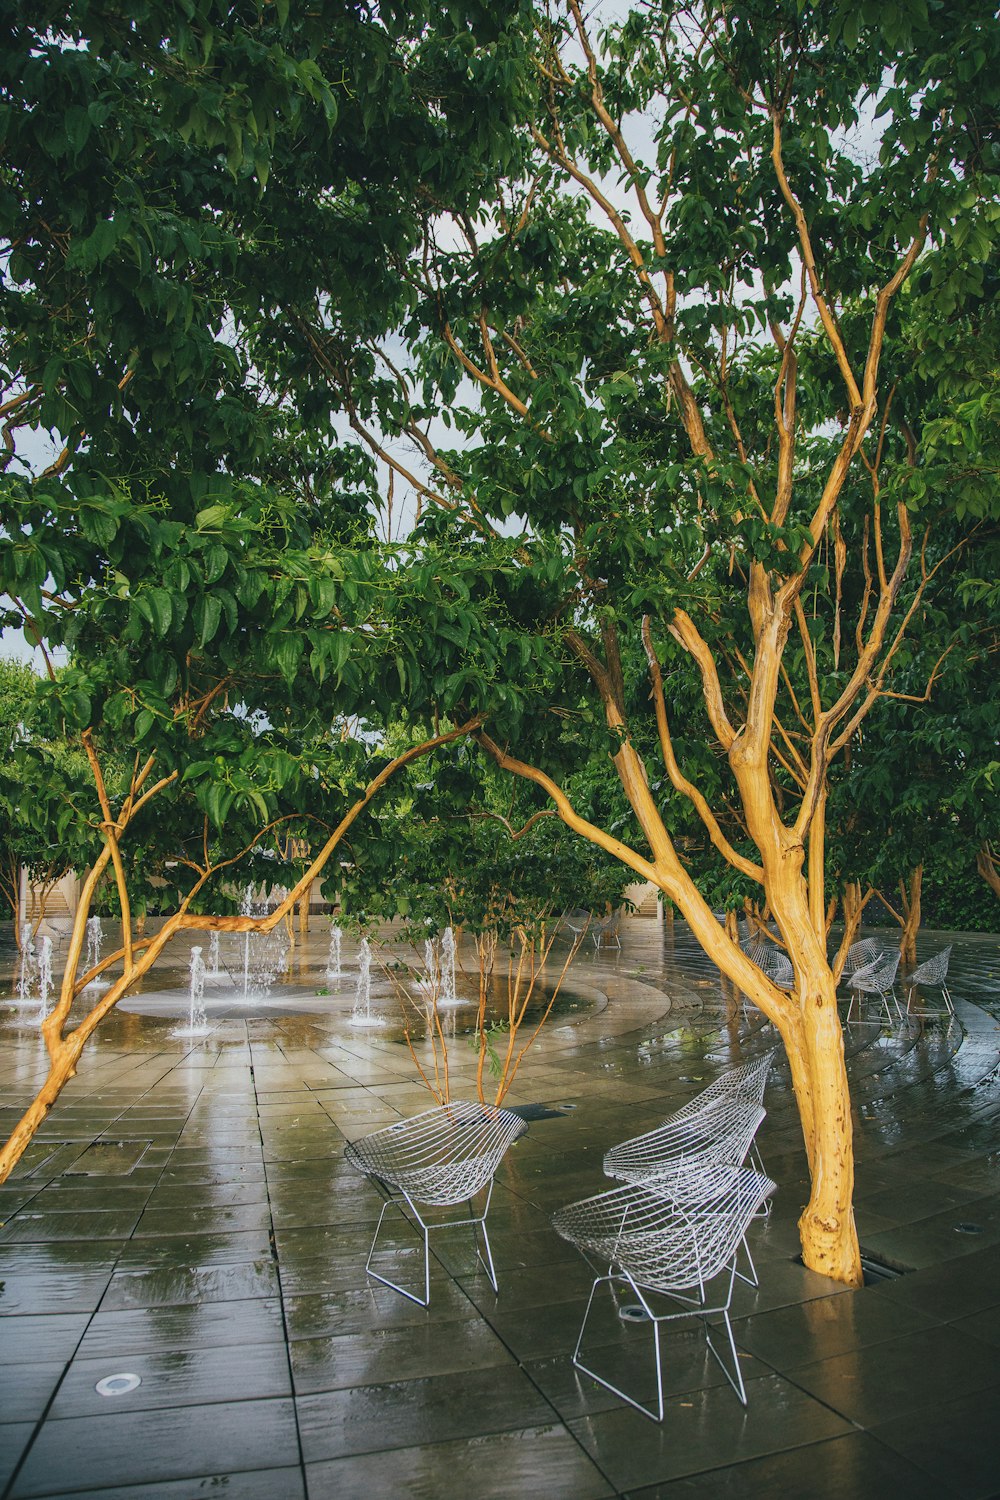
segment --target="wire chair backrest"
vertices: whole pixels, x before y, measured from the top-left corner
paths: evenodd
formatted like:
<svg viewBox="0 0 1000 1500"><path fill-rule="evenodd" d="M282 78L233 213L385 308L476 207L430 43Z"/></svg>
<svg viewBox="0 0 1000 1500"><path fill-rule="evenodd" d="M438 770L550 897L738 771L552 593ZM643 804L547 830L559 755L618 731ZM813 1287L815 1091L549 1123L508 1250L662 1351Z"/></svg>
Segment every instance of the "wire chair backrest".
<svg viewBox="0 0 1000 1500"><path fill-rule="evenodd" d="M892 989L900 961L900 951L896 950L889 954L884 954L874 961L855 970L848 982L850 987L870 993L884 994Z"/></svg>
<svg viewBox="0 0 1000 1500"><path fill-rule="evenodd" d="M947 979L949 960L953 944L947 947L917 967L913 972L909 980L912 985L919 984L930 986L941 986Z"/></svg>
<svg viewBox="0 0 1000 1500"><path fill-rule="evenodd" d="M713 1192L707 1193L700 1183L694 1196L680 1188L668 1190L656 1183L630 1184L568 1206L553 1217L553 1226L562 1237L624 1270L641 1286L663 1292L706 1284L731 1261L757 1211L776 1185L768 1178L748 1168L726 1168L719 1175Z"/></svg>
<svg viewBox="0 0 1000 1500"><path fill-rule="evenodd" d="M528 1128L524 1119L510 1111L470 1101L454 1101L398 1122L346 1147L345 1158L360 1171L402 1189L419 1201L440 1204L462 1202L490 1180L509 1146Z"/></svg>
<svg viewBox="0 0 1000 1500"><path fill-rule="evenodd" d="M776 1049L771 1049L767 1053L725 1071L682 1109L686 1111L719 1096L737 1095L762 1103L768 1076L776 1054Z"/></svg>
<svg viewBox="0 0 1000 1500"><path fill-rule="evenodd" d="M673 1117L657 1128L612 1147L604 1157L603 1168L607 1175L627 1181L643 1181L667 1169L674 1159L699 1158L738 1167L742 1163L766 1114L765 1110L753 1101L732 1095L717 1097L698 1111L679 1118Z"/></svg>
<svg viewBox="0 0 1000 1500"><path fill-rule="evenodd" d="M879 959L886 952L885 945L877 939L867 938L856 942L849 947L845 960L843 972L845 976L852 974L862 967L867 967Z"/></svg>

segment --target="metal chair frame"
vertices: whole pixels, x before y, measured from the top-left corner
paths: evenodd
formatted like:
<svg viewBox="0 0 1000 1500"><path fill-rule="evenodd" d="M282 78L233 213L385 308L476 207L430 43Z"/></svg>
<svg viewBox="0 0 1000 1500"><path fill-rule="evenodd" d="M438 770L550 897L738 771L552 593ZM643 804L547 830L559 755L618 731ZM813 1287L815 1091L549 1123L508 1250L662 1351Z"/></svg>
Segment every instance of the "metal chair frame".
<svg viewBox="0 0 1000 1500"><path fill-rule="evenodd" d="M736 1096L762 1104L768 1076L777 1051L773 1048L760 1056L725 1071L702 1091L672 1114L664 1123L691 1116L719 1097ZM761 1174L767 1175L755 1138L750 1145L750 1160ZM770 1214L770 1200L767 1200L762 1211L764 1217Z"/></svg>
<svg viewBox="0 0 1000 1500"><path fill-rule="evenodd" d="M948 946L913 970L908 979L907 1014L911 1011L913 993L917 987L940 988L948 1016L955 1016L955 1007L946 981L950 956L953 944Z"/></svg>
<svg viewBox="0 0 1000 1500"><path fill-rule="evenodd" d="M553 1225L561 1236L577 1246L595 1271L594 1255L609 1267L593 1281L573 1356L574 1366L653 1421L663 1422L664 1404L660 1325L697 1317L702 1322L709 1348L743 1407L747 1398L729 1317L739 1249L750 1223L776 1184L751 1169L715 1165L714 1180L702 1176L694 1186L695 1198L679 1183L630 1184L565 1207L554 1216ZM582 1354L587 1327L599 1287L628 1286L652 1325L657 1394L656 1408L647 1406L585 1363ZM725 1336L726 1359L713 1341L709 1319L721 1319ZM720 1300L708 1303L708 1286L718 1278L724 1291ZM684 1304L676 1311L657 1311L653 1297Z"/></svg>
<svg viewBox="0 0 1000 1500"><path fill-rule="evenodd" d="M715 1189L715 1170L742 1166L767 1111L752 1099L733 1093L719 1094L706 1101L701 1109L678 1119L676 1115L656 1129L612 1147L604 1157L603 1168L607 1176L635 1184L647 1183L659 1190L682 1192L696 1200L701 1196L710 1198ZM742 1243L749 1268L748 1274L737 1270L735 1274L749 1285L758 1286L756 1268L745 1235ZM761 1170L759 1152L754 1163Z"/></svg>
<svg viewBox="0 0 1000 1500"><path fill-rule="evenodd" d="M866 938L854 942L848 949L843 970L843 977L846 979L860 968L869 966L877 960L881 958L889 951L883 942L874 938Z"/></svg>
<svg viewBox="0 0 1000 1500"><path fill-rule="evenodd" d="M477 1254L495 1292L498 1285L486 1224L496 1170L510 1145L528 1128L525 1121L510 1111L463 1100L430 1109L349 1144L344 1151L347 1161L371 1180L384 1200L366 1263L366 1274L421 1306L430 1305L430 1231L461 1226L471 1227ZM371 1268L386 1212L392 1206L408 1224L415 1220L423 1242L423 1297ZM429 1222L417 1205L446 1206L466 1202L469 1210L467 1217ZM473 1201L485 1188L487 1197L480 1213L476 1213ZM481 1230L483 1250L478 1242Z"/></svg>
<svg viewBox="0 0 1000 1500"><path fill-rule="evenodd" d="M888 1024L893 1025L893 1017L888 1003L891 995L896 1014L896 1019L902 1022L903 1014L893 988L900 961L900 953L898 949L856 969L848 980L848 986L853 992L845 1021L849 1025L855 1001L857 998L860 1021L861 1015L861 994L879 995Z"/></svg>

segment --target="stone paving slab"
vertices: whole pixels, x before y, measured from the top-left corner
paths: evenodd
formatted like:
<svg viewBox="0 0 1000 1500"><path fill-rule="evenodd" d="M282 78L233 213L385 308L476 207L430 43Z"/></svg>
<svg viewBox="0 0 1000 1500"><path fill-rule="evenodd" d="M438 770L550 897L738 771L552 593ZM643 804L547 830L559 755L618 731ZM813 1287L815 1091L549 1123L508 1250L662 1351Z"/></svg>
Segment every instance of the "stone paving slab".
<svg viewBox="0 0 1000 1500"><path fill-rule="evenodd" d="M565 1201L601 1190L606 1146L655 1124L725 1068L775 1045L771 1028L745 1016L681 927L626 923L624 949L580 954L578 1007L554 1019L525 1063L510 1103L577 1106L535 1118L500 1170L489 1223L501 1289L490 1288L466 1230L432 1237L431 1308L424 1310L365 1278L364 1263L381 1200L343 1161L344 1142L429 1105L404 1044L343 1025L346 990L330 1012L224 1019L204 1041L175 1038L170 1020L112 1015L0 1200L0 1491L3 1500L185 1500L216 1493L238 1500L348 1500L380 1494L655 1500L663 1496L854 1500L899 1493L911 1500L987 1500L1000 1490L1000 944L964 936L952 956L959 1021L919 1017L892 1029L869 1019L846 1032L858 1147L857 1214L863 1245L912 1270L853 1293L797 1264L796 1218L808 1190L795 1107L783 1061L773 1067L760 1148L779 1189L772 1214L751 1231L760 1287L737 1286L732 1318L750 1403L744 1412L694 1330L667 1338L665 1424L650 1423L574 1368L570 1357L591 1280L584 1261L550 1230L549 1215ZM0 1004L0 1122L16 1120L42 1062L36 1029ZM621 1380L641 1378L650 1332L610 1316L594 1348ZM321 931L297 956L299 989L323 985L327 940ZM135 1393L103 1399L94 1388L103 1374L141 1374ZM386 1258L393 1269L416 1271L415 1245L400 1236ZM458 1041L454 1077L470 1087L472 1065ZM923 934L929 952L948 940Z"/></svg>

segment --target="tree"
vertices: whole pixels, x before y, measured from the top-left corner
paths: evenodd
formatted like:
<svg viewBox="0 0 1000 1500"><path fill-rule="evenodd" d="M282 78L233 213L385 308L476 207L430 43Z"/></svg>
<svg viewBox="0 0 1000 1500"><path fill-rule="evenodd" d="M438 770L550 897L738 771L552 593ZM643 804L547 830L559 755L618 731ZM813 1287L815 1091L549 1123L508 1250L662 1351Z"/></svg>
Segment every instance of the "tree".
<svg viewBox="0 0 1000 1500"><path fill-rule="evenodd" d="M930 16L916 2L858 9L837 3L681 7L657 0L594 36L576 0L537 8L530 42L538 82L517 168L501 176L490 208L431 204L420 251L395 263L411 309L395 343L354 344L335 308L304 308L313 369L275 342L268 369L286 372L300 405L321 370L363 446L419 492L421 568L446 577L456 557L478 557L488 597L468 601L466 670L450 675L414 647L404 659L408 687L445 707L475 707L492 717L479 742L503 769L535 785L569 826L675 900L708 954L777 1026L789 1057L813 1185L799 1224L808 1266L858 1285L850 1109L835 986L841 959L827 960L826 824L831 771L903 664L902 647L929 588L961 545L952 498L922 483L929 451L891 371L904 290L931 323L934 309L976 300L995 241L997 23L990 7L968 2ZM718 858L760 893L794 965L795 991L780 993L719 927L673 835L675 805L695 811ZM567 721L582 735L597 718L636 824L627 839L582 816L559 781L567 760ZM500 684L475 658L501 620L520 625L528 660L553 665L545 694L528 716L516 673ZM681 758L693 680L702 706L698 732L715 757L707 795L698 776L705 752ZM443 407L462 439L446 449L429 421ZM880 139L854 147L851 134L875 114ZM417 460L401 458L398 438L409 438Z"/></svg>
<svg viewBox="0 0 1000 1500"><path fill-rule="evenodd" d="M0 20L0 226L5 272L0 294L0 420L3 436L0 545L2 618L45 652L48 712L88 761L91 799L63 801L58 817L100 849L85 879L58 1002L43 1028L51 1066L47 1082L0 1155L2 1181L75 1066L94 1027L182 928L273 926L228 915L220 886L267 845L294 835L319 849L293 888L297 895L396 769L470 727L438 720L374 773L365 772L385 712L393 706L394 636L403 617L450 620L454 605L435 585L413 596L396 568L376 555L370 468L310 440L311 414L265 383L246 333L269 318L303 253L337 265L357 308L374 318L386 298L382 245L414 242L414 206L397 192L383 142L391 137L411 185L461 198L481 161L439 149L443 126L485 143L496 134L507 106L477 89L470 59L482 39L502 47L502 30L480 4L354 6L229 5L67 0L30 6L17 0ZM106 874L122 914L123 944L101 965L121 964L122 974L72 1030L70 1013L90 975L79 975L85 920ZM151 939L133 933L133 903L145 900L143 867L171 868L175 907ZM41 429L55 437L56 458L41 473L28 460L23 435ZM307 197L312 208L288 236L288 218Z"/></svg>

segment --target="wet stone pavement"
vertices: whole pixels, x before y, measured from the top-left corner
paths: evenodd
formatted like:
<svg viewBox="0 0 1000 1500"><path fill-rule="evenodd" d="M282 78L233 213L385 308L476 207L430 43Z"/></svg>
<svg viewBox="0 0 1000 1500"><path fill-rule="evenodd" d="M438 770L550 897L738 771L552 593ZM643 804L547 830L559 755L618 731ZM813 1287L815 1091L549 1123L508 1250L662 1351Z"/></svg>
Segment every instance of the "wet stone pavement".
<svg viewBox="0 0 1000 1500"><path fill-rule="evenodd" d="M863 1249L878 1262L907 1271L852 1293L800 1266L795 1221L806 1196L804 1156L785 1064L771 1071L759 1147L778 1189L772 1214L750 1232L760 1285L735 1292L734 1327L750 1404L743 1411L696 1329L665 1338L666 1420L658 1427L573 1370L571 1356L591 1278L584 1261L549 1226L555 1208L607 1186L600 1164L608 1145L649 1128L729 1065L772 1047L772 1031L738 1005L682 928L633 918L618 949L583 952L573 967L575 998L553 1018L523 1066L509 1104L548 1105L502 1163L489 1220L501 1291L494 1295L463 1229L432 1236L432 1303L426 1311L365 1277L364 1264L381 1201L342 1160L345 1142L429 1105L407 1049L394 1032L349 1025L350 987L326 984L326 923L294 957L297 1003L222 1015L203 1038L176 1037L177 1019L123 1012L110 1017L0 1198L0 1495L91 1500L224 1496L229 1500L370 1500L371 1495L653 1499L660 1497L987 1499L1000 1491L1000 942L956 935L951 967L958 1020L929 1016L891 1028L872 1018L847 1030L857 1144L857 1219ZM0 1127L6 1135L45 1072L35 1011L0 1002ZM603 1357L641 1382L649 1331L615 1319L602 1326ZM455 1095L472 1097L473 1054L459 1034L451 1044ZM400 1239L391 1263L402 1277L416 1269L414 1246ZM160 985L184 985L185 949ZM105 1397L97 1384L123 1374L140 1377ZM9 993L14 953L7 942L0 994ZM951 935L923 934L921 957L937 950Z"/></svg>

